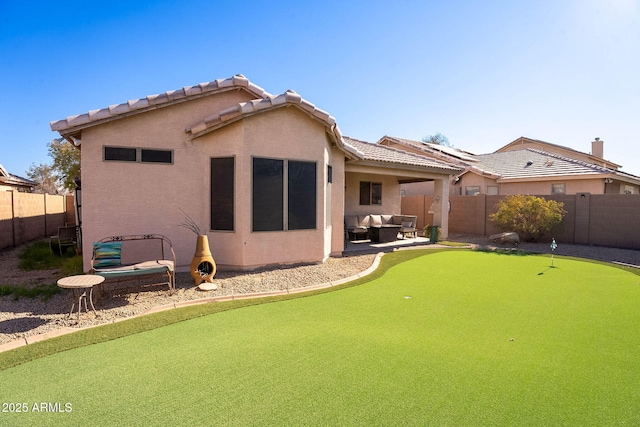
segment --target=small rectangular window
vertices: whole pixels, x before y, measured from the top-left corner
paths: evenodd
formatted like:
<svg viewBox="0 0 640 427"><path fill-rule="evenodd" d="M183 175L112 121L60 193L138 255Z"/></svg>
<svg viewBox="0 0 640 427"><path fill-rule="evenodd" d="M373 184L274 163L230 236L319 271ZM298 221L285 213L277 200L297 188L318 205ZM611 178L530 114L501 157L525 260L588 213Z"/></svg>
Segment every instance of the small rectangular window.
<svg viewBox="0 0 640 427"><path fill-rule="evenodd" d="M487 195L498 195L499 193L499 188L498 186L488 185L487 188Z"/></svg>
<svg viewBox="0 0 640 427"><path fill-rule="evenodd" d="M472 195L476 195L480 194L480 187L478 186L468 186L466 187L465 188L465 195L469 196Z"/></svg>
<svg viewBox="0 0 640 427"><path fill-rule="evenodd" d="M360 205L382 205L382 184L362 181L360 184Z"/></svg>
<svg viewBox="0 0 640 427"><path fill-rule="evenodd" d="M106 147L105 145L104 150L104 161L123 161L136 162L136 148Z"/></svg>
<svg viewBox="0 0 640 427"><path fill-rule="evenodd" d="M552 194L564 194L565 192L565 184L552 184Z"/></svg>
<svg viewBox="0 0 640 427"><path fill-rule="evenodd" d="M170 150L144 149L141 149L141 162L158 163L165 163L169 164L173 163L173 152Z"/></svg>
<svg viewBox="0 0 640 427"><path fill-rule="evenodd" d="M328 183L332 183L332 175L333 177L332 171L332 167L333 166L329 165L327 167L327 181Z"/></svg>

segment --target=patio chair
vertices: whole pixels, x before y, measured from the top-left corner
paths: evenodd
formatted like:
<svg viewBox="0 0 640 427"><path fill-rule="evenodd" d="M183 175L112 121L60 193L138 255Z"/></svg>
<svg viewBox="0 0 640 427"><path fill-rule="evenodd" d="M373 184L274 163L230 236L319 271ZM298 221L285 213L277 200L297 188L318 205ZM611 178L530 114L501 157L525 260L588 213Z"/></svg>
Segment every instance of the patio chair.
<svg viewBox="0 0 640 427"><path fill-rule="evenodd" d="M369 228L370 217L369 215L363 216L358 217L357 215L346 215L345 218L345 228L347 235L348 240L356 240L360 238L367 239L369 238Z"/></svg>
<svg viewBox="0 0 640 427"><path fill-rule="evenodd" d="M57 253L61 256L66 252L67 248L72 247L77 248L78 240L78 226L63 226L58 228L58 234L51 237L49 241L50 249L53 253Z"/></svg>
<svg viewBox="0 0 640 427"><path fill-rule="evenodd" d="M404 216L399 233L401 233L404 239L408 235L414 238L418 237L417 236L417 230L416 226L417 222L417 216Z"/></svg>

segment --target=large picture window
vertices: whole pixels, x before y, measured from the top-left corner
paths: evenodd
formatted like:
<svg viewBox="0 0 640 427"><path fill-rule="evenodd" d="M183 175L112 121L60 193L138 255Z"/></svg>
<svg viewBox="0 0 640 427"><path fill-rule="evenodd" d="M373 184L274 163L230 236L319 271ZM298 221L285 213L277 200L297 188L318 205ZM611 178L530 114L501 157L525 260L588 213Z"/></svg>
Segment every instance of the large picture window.
<svg viewBox="0 0 640 427"><path fill-rule="evenodd" d="M299 161L261 158L253 158L252 213L252 231L274 231L312 229L316 228L316 203L317 198L316 185L317 180L316 171L316 163Z"/></svg>
<svg viewBox="0 0 640 427"><path fill-rule="evenodd" d="M235 158L231 157L226 157L222 158L211 158L211 222L210 226L211 230L233 231L234 229L235 167Z"/></svg>
<svg viewBox="0 0 640 427"><path fill-rule="evenodd" d="M361 181L360 184L360 205L382 205L382 184L373 182Z"/></svg>

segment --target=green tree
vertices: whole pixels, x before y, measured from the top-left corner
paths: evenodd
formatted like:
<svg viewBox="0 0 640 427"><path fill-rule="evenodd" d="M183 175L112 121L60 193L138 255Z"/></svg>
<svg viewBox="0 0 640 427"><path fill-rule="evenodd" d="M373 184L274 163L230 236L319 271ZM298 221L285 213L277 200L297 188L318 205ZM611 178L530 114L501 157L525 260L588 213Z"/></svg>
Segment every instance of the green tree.
<svg viewBox="0 0 640 427"><path fill-rule="evenodd" d="M555 229L561 222L566 212L563 208L563 203L534 196L516 195L506 197L497 204L497 211L489 216L490 220L497 224L503 231L512 231L517 232L524 241L534 242L538 240L547 233Z"/></svg>
<svg viewBox="0 0 640 427"><path fill-rule="evenodd" d="M57 182L57 179L54 175L50 165L46 164L42 164L36 165L32 163L27 173L28 177L32 180L38 183L34 190L37 193L60 194L60 189Z"/></svg>
<svg viewBox="0 0 640 427"><path fill-rule="evenodd" d="M52 159L52 163L48 164L32 165L27 173L29 178L39 183L39 187L40 191L56 194L69 190L75 189L75 178L80 176L80 150L67 141L61 138L52 140L48 145L48 154Z"/></svg>
<svg viewBox="0 0 640 427"><path fill-rule="evenodd" d="M438 132L439 133L437 133L433 135L429 135L422 138L422 142L425 142L440 145L449 147L453 147L454 146L450 142L446 136Z"/></svg>

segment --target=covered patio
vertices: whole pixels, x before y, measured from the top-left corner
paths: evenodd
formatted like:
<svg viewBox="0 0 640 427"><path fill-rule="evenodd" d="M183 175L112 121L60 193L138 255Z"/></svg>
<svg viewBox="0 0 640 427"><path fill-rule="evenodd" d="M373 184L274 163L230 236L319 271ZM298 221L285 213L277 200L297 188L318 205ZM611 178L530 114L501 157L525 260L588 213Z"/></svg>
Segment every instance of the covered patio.
<svg viewBox="0 0 640 427"><path fill-rule="evenodd" d="M372 144L350 138L344 137L345 143L353 147L361 154L360 158L348 159L345 163L345 193L344 208L345 222L356 214L360 220L368 216L388 218L399 215L415 216L418 212L403 212L401 206L401 184L410 182L433 181L436 194L432 208L434 215L433 225L440 227L440 235L444 240L448 235L449 189L450 176L460 173L462 169L457 166L438 160L377 144ZM369 240L354 241L345 233L345 252L362 251L365 244L370 245L369 251L383 249L389 247L422 244L428 243L428 239L420 238L410 238L383 243L373 243ZM359 228L363 228L365 232L381 225L375 223L367 224L365 219L363 224L358 224ZM418 234L423 230L417 229Z"/></svg>
<svg viewBox="0 0 640 427"><path fill-rule="evenodd" d="M375 243L368 239L364 240L349 241L346 237L343 255L362 253L392 252L399 249L431 245L432 244L427 237L424 237L419 236L415 238L406 238L384 243Z"/></svg>

